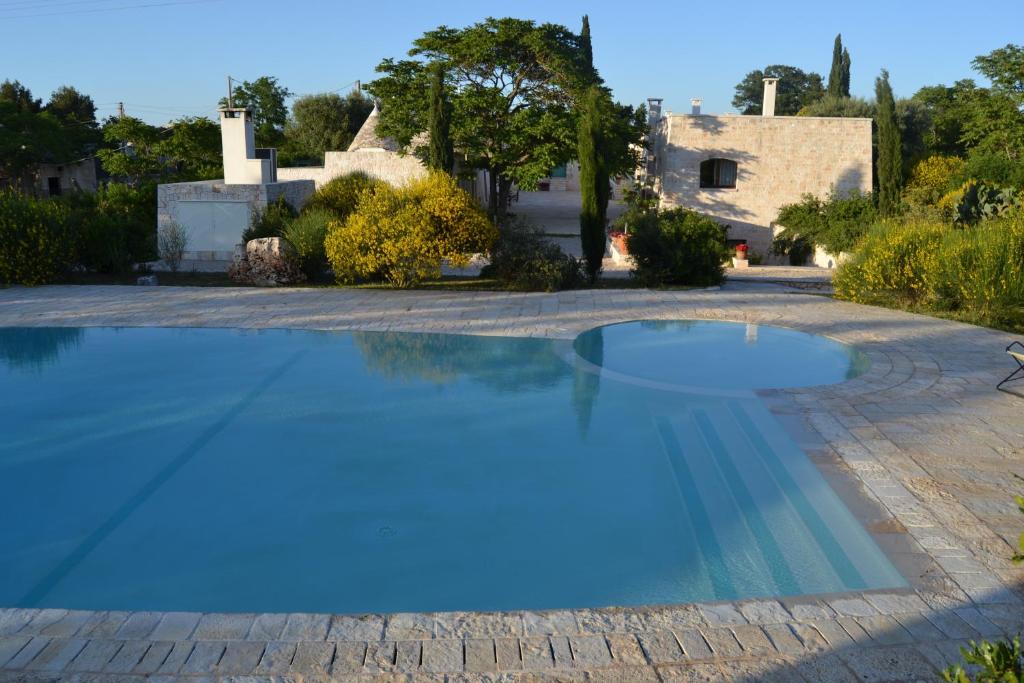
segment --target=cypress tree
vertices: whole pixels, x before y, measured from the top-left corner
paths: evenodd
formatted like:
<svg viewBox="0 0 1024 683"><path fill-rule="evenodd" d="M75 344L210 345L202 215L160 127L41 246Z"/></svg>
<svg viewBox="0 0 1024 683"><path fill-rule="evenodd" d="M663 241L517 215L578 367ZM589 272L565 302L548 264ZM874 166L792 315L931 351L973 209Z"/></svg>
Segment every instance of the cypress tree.
<svg viewBox="0 0 1024 683"><path fill-rule="evenodd" d="M841 92L844 97L850 97L850 81L851 59L848 51L844 46L842 60L841 85Z"/></svg>
<svg viewBox="0 0 1024 683"><path fill-rule="evenodd" d="M602 104L605 94L598 86L592 86L584 94L579 114L577 156L580 167L579 176L581 198L580 231L581 244L589 279L594 283L601 268L606 245L605 222L608 198L608 175L603 155L603 122L604 108Z"/></svg>
<svg viewBox="0 0 1024 683"><path fill-rule="evenodd" d="M450 135L450 128L451 106L447 98L444 82L445 72L443 64L438 63L433 66L431 77L430 91L429 132L430 140L427 164L429 168L446 172L450 174L454 168L454 154L453 145Z"/></svg>
<svg viewBox="0 0 1024 683"><path fill-rule="evenodd" d="M837 34L834 44L831 69L830 70L827 88L828 95L835 97L840 97L844 96L842 83L843 77L843 50L841 34Z"/></svg>
<svg viewBox="0 0 1024 683"><path fill-rule="evenodd" d="M588 67L593 68L593 56L589 20L588 14L582 17L582 25L580 37L580 48L583 61Z"/></svg>
<svg viewBox="0 0 1024 683"><path fill-rule="evenodd" d="M876 117L878 156L877 160L878 174L878 204L880 213L884 216L894 215L898 211L900 200L900 191L902 184L902 146L901 135L895 107L895 102L887 71L883 69L880 76L876 80Z"/></svg>

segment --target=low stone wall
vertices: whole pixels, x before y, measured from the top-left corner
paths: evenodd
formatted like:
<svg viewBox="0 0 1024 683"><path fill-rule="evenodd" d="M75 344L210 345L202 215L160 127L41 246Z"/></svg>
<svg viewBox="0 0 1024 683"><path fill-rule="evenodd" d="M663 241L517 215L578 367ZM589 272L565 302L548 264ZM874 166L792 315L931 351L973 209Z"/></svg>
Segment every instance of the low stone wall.
<svg viewBox="0 0 1024 683"><path fill-rule="evenodd" d="M325 156L325 165L321 167L304 167L278 168L278 181L295 180L313 180L317 189L334 178L354 172L361 172L396 186L401 186L426 175L427 171L423 163L413 155L401 155L392 151L373 149L362 149L349 152L327 152Z"/></svg>
<svg viewBox="0 0 1024 683"><path fill-rule="evenodd" d="M254 211L262 211L271 203L282 197L298 211L314 191L314 183L309 180L289 181L258 185L226 184L221 180L165 184L157 186L157 230L176 220L190 230L190 248L185 254L185 259L199 261L223 261L226 268L232 257L235 244L241 241L241 234L247 226Z"/></svg>

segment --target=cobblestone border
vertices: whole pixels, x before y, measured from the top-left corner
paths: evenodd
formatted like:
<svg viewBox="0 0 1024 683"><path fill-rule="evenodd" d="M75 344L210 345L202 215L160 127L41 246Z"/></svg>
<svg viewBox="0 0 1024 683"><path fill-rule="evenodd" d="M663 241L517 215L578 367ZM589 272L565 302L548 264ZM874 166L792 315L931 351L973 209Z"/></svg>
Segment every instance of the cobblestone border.
<svg viewBox="0 0 1024 683"><path fill-rule="evenodd" d="M382 292L353 290L254 290L187 288L55 287L0 290L0 325L166 326L394 330L569 338L596 325L635 319L723 319L788 326L854 344L870 356L874 365L864 376L841 384L761 393L763 398L827 474L847 476L885 513L882 532L902 539L900 547L884 547L913 581L914 590L662 607L537 612L340 615L213 614L0 609L0 681L222 680L227 681L684 681L752 680L865 681L930 679L955 659L966 640L1012 634L1024 629L1024 572L1009 562L1016 521L1009 470L1024 474L1024 399L994 392L1009 335L956 323L778 291L687 291L601 290L552 294Z"/></svg>

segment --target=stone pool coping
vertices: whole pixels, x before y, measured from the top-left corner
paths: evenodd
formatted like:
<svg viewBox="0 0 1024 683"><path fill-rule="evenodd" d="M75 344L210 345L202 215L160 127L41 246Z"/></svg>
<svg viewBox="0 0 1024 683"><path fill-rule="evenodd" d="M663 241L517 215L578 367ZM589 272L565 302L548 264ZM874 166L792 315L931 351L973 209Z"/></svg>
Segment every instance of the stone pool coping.
<svg viewBox="0 0 1024 683"><path fill-rule="evenodd" d="M636 319L711 319L781 325L854 344L872 359L872 368L858 379L830 386L759 392L912 583L910 590L662 607L537 612L340 615L213 614L0 609L0 680L291 680L298 681L787 680L912 680L936 676L966 640L1020 632L1024 625L1024 571L1008 562L1021 523L1014 504L1012 472L1024 475L1024 398L994 391L994 385L1008 370L1003 349L1013 336L953 322L840 302L778 288L671 291L593 290L547 294L406 292L327 289L139 288L110 286L0 289L0 326L166 326L408 331L570 338L593 326Z"/></svg>

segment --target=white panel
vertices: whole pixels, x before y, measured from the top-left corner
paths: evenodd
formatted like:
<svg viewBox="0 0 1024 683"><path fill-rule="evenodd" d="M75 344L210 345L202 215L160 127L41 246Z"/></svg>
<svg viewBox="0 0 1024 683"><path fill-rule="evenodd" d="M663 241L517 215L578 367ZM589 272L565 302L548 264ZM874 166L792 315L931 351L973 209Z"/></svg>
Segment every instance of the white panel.
<svg viewBox="0 0 1024 683"><path fill-rule="evenodd" d="M241 234L249 224L250 216L250 206L248 201L180 201L173 204L172 213L176 221L189 229L190 237L188 251L232 251L235 245L241 241Z"/></svg>

